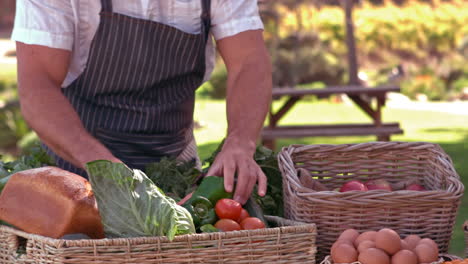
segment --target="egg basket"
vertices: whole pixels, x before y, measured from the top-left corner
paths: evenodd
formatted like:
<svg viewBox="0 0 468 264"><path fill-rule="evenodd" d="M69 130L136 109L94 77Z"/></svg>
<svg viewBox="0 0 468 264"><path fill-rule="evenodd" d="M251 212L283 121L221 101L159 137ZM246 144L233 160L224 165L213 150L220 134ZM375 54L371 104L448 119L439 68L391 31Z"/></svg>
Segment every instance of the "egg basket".
<svg viewBox="0 0 468 264"><path fill-rule="evenodd" d="M446 261L458 260L462 258L460 258L456 256L450 255L441 255L439 261L430 263L431 264L441 264ZM326 256L325 259L319 264L334 264L330 256ZM361 262L354 262L352 263L347 263L350 264L361 264ZM345 263L339 263L342 264L347 264Z"/></svg>
<svg viewBox="0 0 468 264"><path fill-rule="evenodd" d="M464 188L450 158L439 145L423 142L368 142L370 143L331 145L293 145L283 148L278 156L280 169L283 176L284 208L286 217L295 221L312 222L317 225L317 259L322 259L329 254L330 248L341 232L348 228L353 228L361 232L380 229L385 227L393 229L403 237L412 234L433 239L438 245L441 253L447 252L456 216ZM410 191L404 190L391 192L382 190L341 192L335 191L315 191L305 187L300 182L297 171L300 167L309 171L313 178L319 181L330 190L334 190L350 180L359 180L364 182L369 180L384 179L392 184L411 179L417 179L426 187L427 191Z"/></svg>
<svg viewBox="0 0 468 264"><path fill-rule="evenodd" d="M276 227L261 229L195 234L177 236L171 241L166 237L151 237L71 240L56 239L30 234L5 226L0 226L0 263L23 264L35 263L72 264L84 263L89 264L116 264L120 263L133 264L171 264L226 263L241 264L272 263L276 264L303 263L315 263L316 243L316 225L301 223L273 216L264 216L270 225Z"/></svg>

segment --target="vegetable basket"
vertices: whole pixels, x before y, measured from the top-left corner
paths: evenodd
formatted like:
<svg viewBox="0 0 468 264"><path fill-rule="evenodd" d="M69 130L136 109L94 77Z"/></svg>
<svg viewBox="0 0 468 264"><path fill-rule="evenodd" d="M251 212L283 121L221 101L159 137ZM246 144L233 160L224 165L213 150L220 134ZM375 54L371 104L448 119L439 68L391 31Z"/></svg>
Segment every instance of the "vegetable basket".
<svg viewBox="0 0 468 264"><path fill-rule="evenodd" d="M69 240L53 239L27 233L5 226L0 226L0 263L59 263L63 264L82 263L92 264L113 263L168 263L172 264L185 263L232 263L237 264L252 263L315 263L316 245L315 247L316 229L315 224L306 224L271 216L265 217L270 224L278 227L262 229L198 234L176 236L172 242L165 237L156 237L84 240Z"/></svg>
<svg viewBox="0 0 468 264"><path fill-rule="evenodd" d="M317 241L318 252L317 259L322 259L329 254L329 250L341 232L348 228L353 228L361 232L380 229L385 227L393 229L403 237L412 234L433 239L438 245L441 253L447 252L456 216L464 188L449 156L436 144L420 142L368 142L370 143L334 145L294 145L283 148L278 157L280 169L283 175L284 208L286 217L296 221L316 223L318 232ZM297 168L307 169L312 176L331 190L340 187L343 183L353 180L365 181L379 179L385 179L392 184L410 179L419 179L428 191L390 191L376 190L361 192L314 191L301 185L297 175Z"/></svg>

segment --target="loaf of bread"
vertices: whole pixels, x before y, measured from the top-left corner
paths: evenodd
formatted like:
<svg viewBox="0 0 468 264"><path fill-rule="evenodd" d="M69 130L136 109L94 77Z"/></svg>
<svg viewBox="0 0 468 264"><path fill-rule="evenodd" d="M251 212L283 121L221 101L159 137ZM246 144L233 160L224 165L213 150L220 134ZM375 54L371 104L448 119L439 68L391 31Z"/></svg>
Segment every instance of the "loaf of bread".
<svg viewBox="0 0 468 264"><path fill-rule="evenodd" d="M67 234L83 233L92 238L104 238L104 232L96 201L89 182L81 176L75 174L56 167L44 167L14 173L6 185L0 196L0 219L26 232L45 236L53 238L59 238Z"/></svg>

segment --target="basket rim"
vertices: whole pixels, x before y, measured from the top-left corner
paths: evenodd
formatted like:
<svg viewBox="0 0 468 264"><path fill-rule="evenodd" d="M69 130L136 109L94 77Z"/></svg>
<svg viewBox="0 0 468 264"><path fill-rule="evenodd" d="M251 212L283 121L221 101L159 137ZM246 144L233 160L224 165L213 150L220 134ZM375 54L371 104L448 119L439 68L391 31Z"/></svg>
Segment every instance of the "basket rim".
<svg viewBox="0 0 468 264"><path fill-rule="evenodd" d="M294 149L294 152L299 152L307 150L327 147L332 148L350 148L348 147L360 148L369 147L365 150L370 152L374 147L383 148L397 149L406 148L413 148L416 150L435 148L438 150L444 150L438 144L429 142L421 141L368 141L370 142L356 143L334 144L292 144L288 146L282 147L281 151L288 149Z"/></svg>
<svg viewBox="0 0 468 264"><path fill-rule="evenodd" d="M52 245L57 248L70 247L97 246L102 246L111 245L116 246L123 245L127 246L154 243L180 242L209 240L220 239L226 239L240 237L250 237L260 235L264 235L279 234L287 232L305 232L310 233L315 236L317 235L317 228L315 223L305 223L275 216L264 216L269 221L284 221L293 225L251 230L244 230L225 232L201 233L188 234L176 236L173 240L169 240L166 236L154 236L123 238L86 239L73 240L61 239L57 239L29 233L4 225L0 225L0 232L4 232L16 235L29 240L34 240L48 245Z"/></svg>

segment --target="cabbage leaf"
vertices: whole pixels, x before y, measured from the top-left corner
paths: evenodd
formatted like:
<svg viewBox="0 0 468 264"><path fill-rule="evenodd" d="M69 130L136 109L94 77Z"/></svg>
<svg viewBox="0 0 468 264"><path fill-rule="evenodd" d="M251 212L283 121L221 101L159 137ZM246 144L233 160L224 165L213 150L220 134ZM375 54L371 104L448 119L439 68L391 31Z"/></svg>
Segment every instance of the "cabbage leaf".
<svg viewBox="0 0 468 264"><path fill-rule="evenodd" d="M121 163L115 163L105 160L98 160L87 163L86 167L92 187L95 195L102 220L106 236L110 238L121 237L166 236L171 240L177 235L196 233L191 215L186 209L176 204L174 200L163 193L142 171L132 169Z"/></svg>

